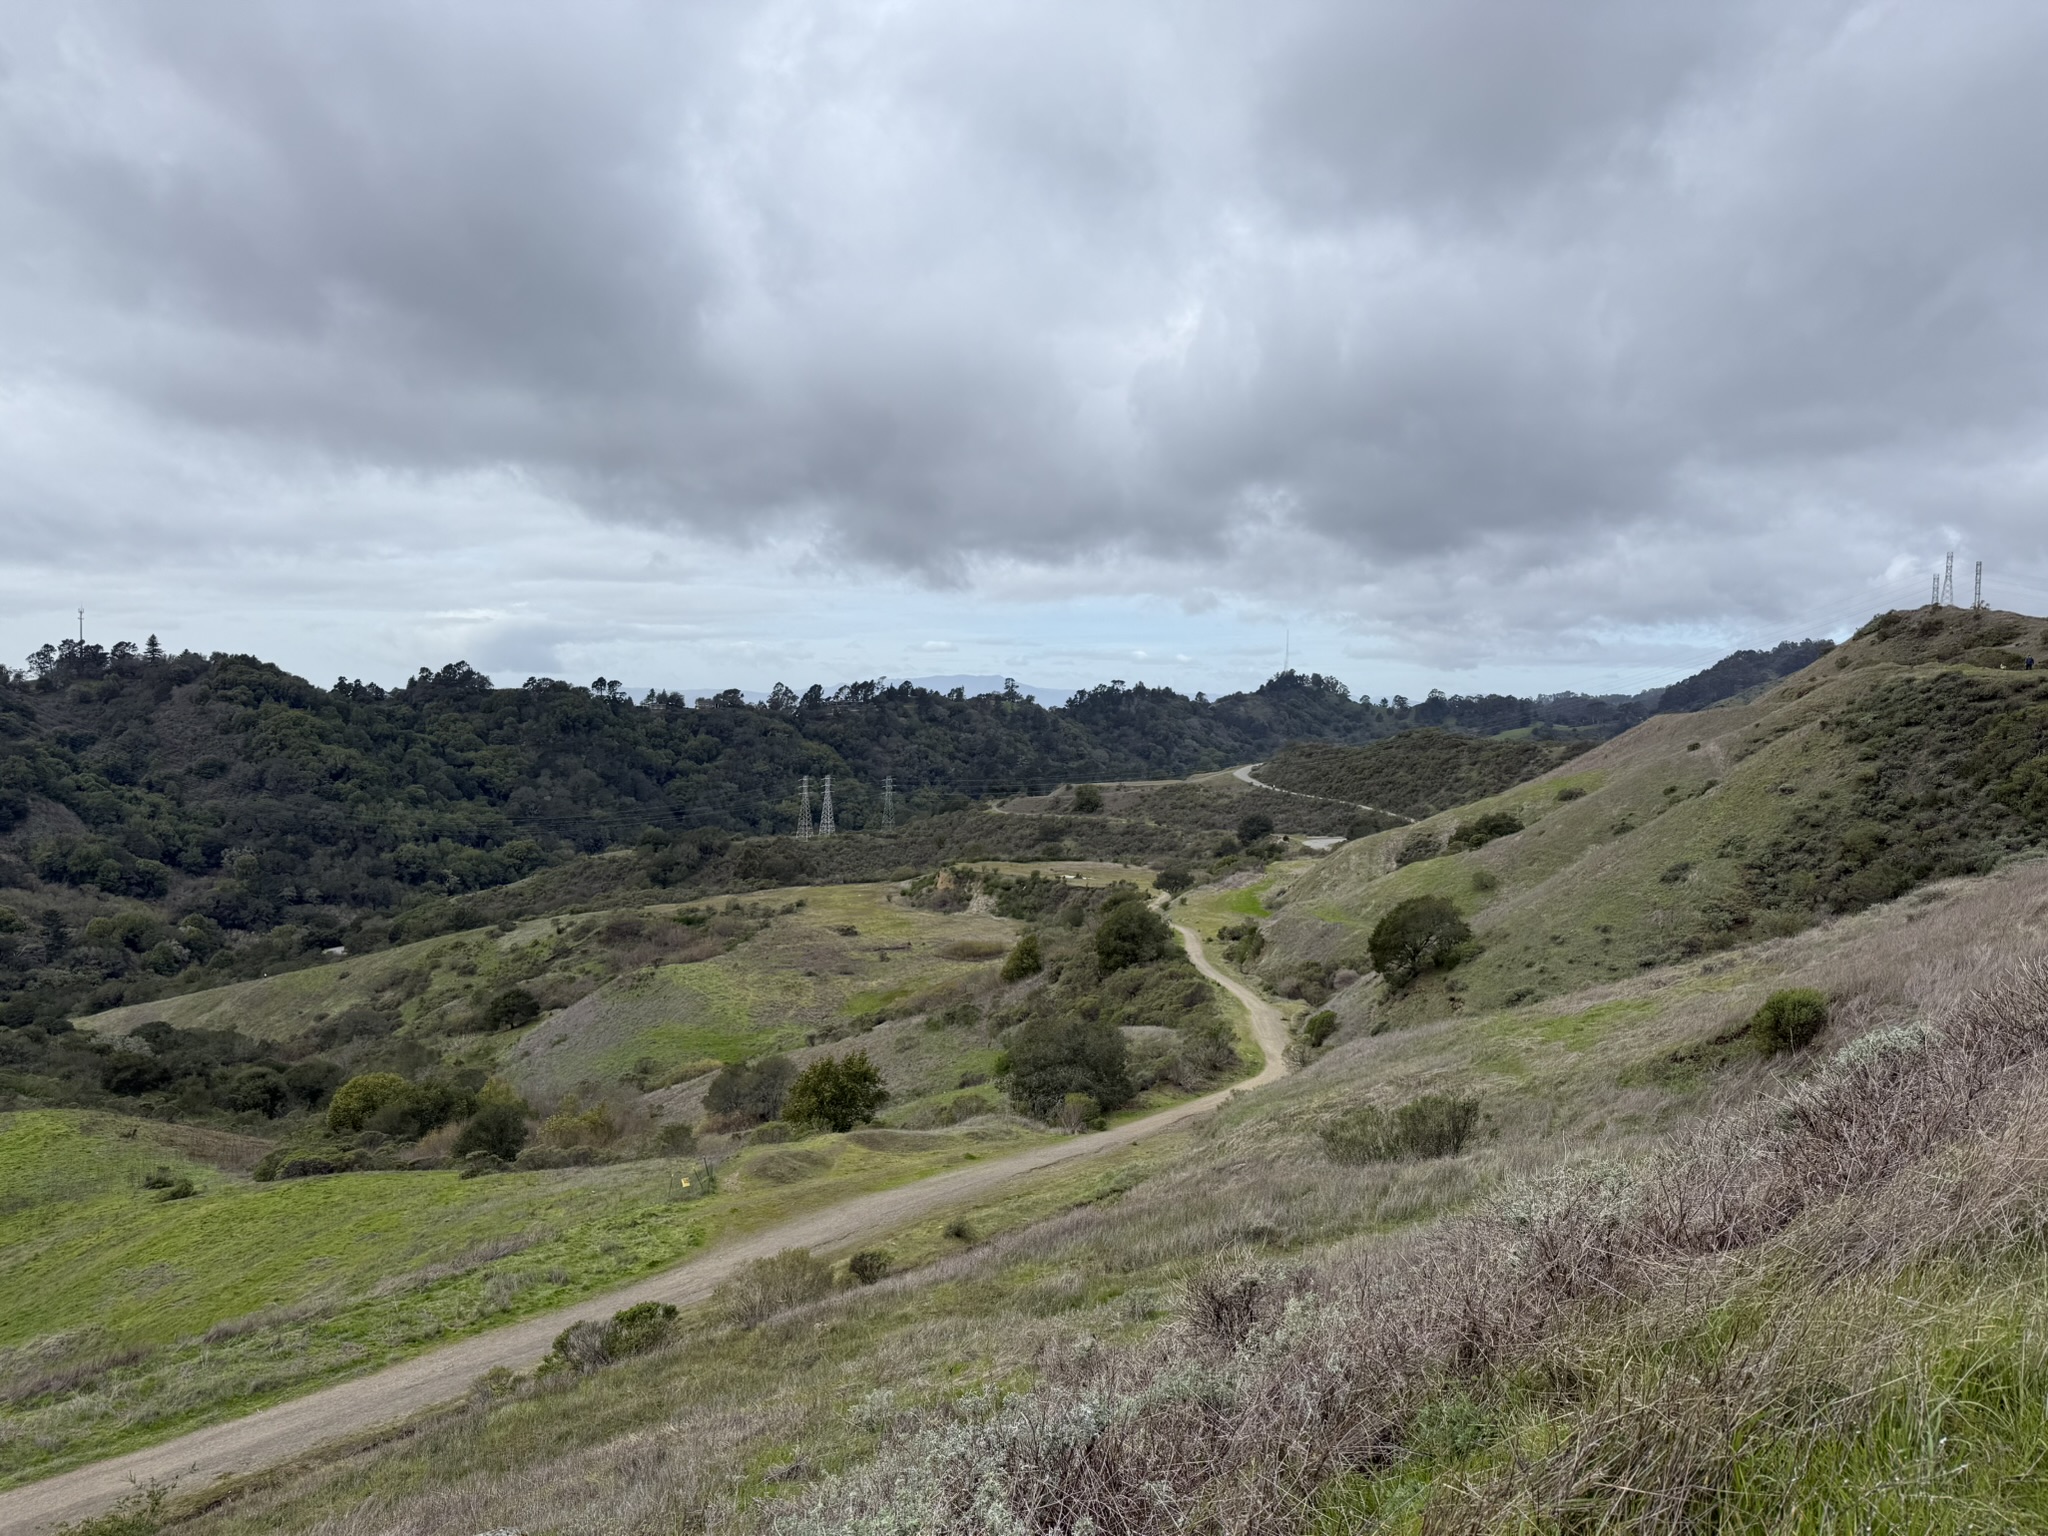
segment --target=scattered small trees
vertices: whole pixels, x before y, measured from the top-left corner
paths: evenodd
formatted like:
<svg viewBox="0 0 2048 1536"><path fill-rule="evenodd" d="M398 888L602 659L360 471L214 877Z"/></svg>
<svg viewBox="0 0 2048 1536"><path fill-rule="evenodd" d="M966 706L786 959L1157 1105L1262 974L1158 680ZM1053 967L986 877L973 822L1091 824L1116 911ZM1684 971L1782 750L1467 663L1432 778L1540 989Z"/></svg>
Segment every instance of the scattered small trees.
<svg viewBox="0 0 2048 1536"><path fill-rule="evenodd" d="M1171 948L1173 937L1171 928L1161 916L1140 900L1128 900L1113 906L1100 922L1095 937L1095 949L1101 969L1107 973L1162 958Z"/></svg>
<svg viewBox="0 0 2048 1536"><path fill-rule="evenodd" d="M1368 945L1373 965L1396 990L1406 986L1427 970L1454 965L1472 932L1448 899L1435 896L1419 896L1401 902L1380 919L1369 938Z"/></svg>
<svg viewBox="0 0 2048 1536"><path fill-rule="evenodd" d="M1014 982L1039 973L1044 968L1039 940L1035 931L1027 931L1018 939L1001 968L1001 979L1006 982Z"/></svg>
<svg viewBox="0 0 2048 1536"><path fill-rule="evenodd" d="M824 1057L812 1063L792 1082L782 1106L782 1117L793 1123L816 1126L834 1132L844 1132L872 1119L888 1095L879 1075L864 1051L856 1051L843 1058Z"/></svg>
<svg viewBox="0 0 2048 1536"><path fill-rule="evenodd" d="M1774 1054L1802 1048L1819 1036L1829 1020L1826 995L1814 989L1784 989L1771 994L1753 1016L1750 1025L1751 1038L1764 1053Z"/></svg>
<svg viewBox="0 0 2048 1536"><path fill-rule="evenodd" d="M467 1112L474 1103L467 1094L441 1081L412 1082L394 1073L372 1073L354 1077L337 1089L328 1107L327 1121L330 1132L340 1136L372 1131L398 1139L416 1138Z"/></svg>

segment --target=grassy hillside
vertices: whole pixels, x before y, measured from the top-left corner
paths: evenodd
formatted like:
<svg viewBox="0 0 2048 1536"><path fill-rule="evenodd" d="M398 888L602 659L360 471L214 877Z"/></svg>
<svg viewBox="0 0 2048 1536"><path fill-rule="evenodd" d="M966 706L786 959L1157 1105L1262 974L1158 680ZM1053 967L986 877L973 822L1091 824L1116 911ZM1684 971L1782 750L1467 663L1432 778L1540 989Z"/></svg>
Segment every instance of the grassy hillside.
<svg viewBox="0 0 2048 1536"><path fill-rule="evenodd" d="M1389 1000L1375 984L1347 981L1334 1006L1357 1017L1378 1009L1393 1021L1518 1003L1798 929L1831 912L1853 911L1945 875L1984 870L2048 838L2048 794L2040 790L2041 752L2048 743L2048 674L2021 669L2044 624L2012 614L1947 610L1883 616L1848 643L1755 701L1691 715L1659 716L1534 781L1407 828L1351 843L1293 882L1267 931L1259 972L1274 984L1322 990L1372 969L1364 944L1378 918L1410 896L1435 895L1453 902L1475 931L1475 956ZM1523 830L1460 849L1457 834L1491 813L1511 817Z"/></svg>
<svg viewBox="0 0 2048 1536"><path fill-rule="evenodd" d="M1443 809L1480 800L1550 770L1586 750L1586 743L1467 737L1438 730L1415 730L1363 748L1306 743L1292 745L1259 766L1258 779L1279 788L1385 810L1410 818L1425 817Z"/></svg>
<svg viewBox="0 0 2048 1536"><path fill-rule="evenodd" d="M1040 1105L1004 1074L1006 1058L1081 1018L1116 1063L1079 1119L1152 1110L1250 1069L1233 1047L1234 1011L1171 945L1101 962L1096 932L1118 910L1166 930L1120 865L948 869L924 881L777 892L771 900L577 914L444 938L181 999L173 1027L271 1043L283 1057L320 1040L353 1072L402 1072L421 1085L491 1077L489 1093L515 1094L524 1151L463 1158L457 1132L478 1101L438 1126L339 1128L326 1113L243 1117L261 1136L59 1109L0 1115L0 1380L12 1406L0 1439L0 1480L21 1477L163 1435L628 1280L738 1232L1032 1141L1048 1128L1005 1113L1012 1100L1048 1118L1067 1103L1064 1082ZM786 1055L790 1073L858 1048L888 1090L877 1129L834 1135L778 1120L784 1090L739 1113L706 1098L722 1068ZM150 1056L165 1039L153 1005L87 1019L83 1033ZM485 1002L513 985L557 1005L523 1029L475 1033ZM1006 979L998 972L1023 928L1042 946L1038 971ZM129 1101L167 1115L192 1108L190 1084Z"/></svg>
<svg viewBox="0 0 2048 1536"><path fill-rule="evenodd" d="M1100 1170L1092 1204L868 1288L844 1292L749 1331L702 1313L671 1350L583 1376L510 1384L385 1447L262 1483L178 1529L214 1534L391 1527L436 1536L487 1529L970 1532L1067 1527L1087 1515L1102 1529L1342 1532L1540 1528L1782 1530L1786 1509L1868 1516L1868 1529L2035 1529L2042 1329L2048 1304L2033 1250L2043 1198L2038 1143L2048 998L2022 963L2048 933L2048 862L2024 862L1728 954L1702 957L1508 1014L1468 1014L1327 1049L1302 1072L1118 1171ZM1341 1115L1447 1088L1479 1099L1483 1132L1458 1156L1358 1164L1334 1160L1321 1132ZM1823 989L1834 1022L1808 1051L1767 1059L1730 1038L1772 987ZM1989 986L1986 1003L1955 1003L1959 972ZM913 1231L890 1245L913 1259L938 1251Z"/></svg>
<svg viewBox="0 0 2048 1536"><path fill-rule="evenodd" d="M369 1173L259 1185L247 1177L249 1143L116 1117L63 1112L0 1114L0 1182L8 1207L0 1231L0 1379L9 1409L0 1423L0 1484L162 1436L634 1278L731 1235L1032 1140L1032 1129L1000 1118L945 1132L813 1137L796 1163L776 1146L742 1149L720 1167L716 1194L689 1200L677 1180L695 1165L664 1160L464 1179L452 1171ZM145 1180L189 1179L196 1193L170 1200Z"/></svg>

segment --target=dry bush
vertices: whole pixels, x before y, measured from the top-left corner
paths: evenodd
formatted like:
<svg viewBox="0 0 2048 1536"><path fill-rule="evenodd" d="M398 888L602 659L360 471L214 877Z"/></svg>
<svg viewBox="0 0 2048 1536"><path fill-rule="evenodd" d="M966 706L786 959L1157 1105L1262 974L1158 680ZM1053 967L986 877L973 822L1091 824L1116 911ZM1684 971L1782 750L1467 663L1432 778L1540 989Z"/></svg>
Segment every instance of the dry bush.
<svg viewBox="0 0 2048 1536"><path fill-rule="evenodd" d="M1514 1188L1475 1213L1402 1241L1359 1244L1290 1278L1287 1304L1219 1359L1213 1346L1236 1322L1225 1291L1193 1290L1183 1321L1144 1348L1047 1363L1041 1387L969 1423L937 1426L832 1489L782 1526L787 1532L859 1529L878 1519L894 1532L1265 1531L1300 1527L1331 1480L1399 1458L1416 1419L1458 1381L1482 1382L1522 1361L1587 1313L1681 1293L1728 1258L1780 1238L1810 1212L1898 1210L1889 1181L1914 1182L1955 1147L1996 1144L2040 1091L2048 1036L2048 962L2027 959L1942 1013L1925 1030L1891 1029L1856 1042L1787 1096L1712 1123L1636 1166L1585 1160ZM1698 1403L1663 1402L1663 1419L1615 1412L1602 1456L1645 1477L1642 1490L1615 1494L1612 1516L1652 1528L1684 1529L1705 1483L1673 1457L1682 1437L1657 1429L1659 1421L1714 1435L1747 1398L1740 1390L1716 1388ZM1836 1267L1898 1264L1927 1245L1927 1218L1887 1225L1867 1219L1835 1234ZM2040 1163L2014 1157L2002 1199L1978 1181L1975 1222L2010 1227L2038 1198ZM1547 1524L1567 1515L1584 1484L1561 1470L1548 1491L1525 1489L1521 1511ZM1961 1231L1953 1214L1933 1224L1944 1243Z"/></svg>
<svg viewBox="0 0 2048 1536"><path fill-rule="evenodd" d="M742 1328L754 1328L789 1310L827 1295L833 1289L832 1266L806 1249L794 1248L749 1263L720 1285L713 1299L729 1320Z"/></svg>

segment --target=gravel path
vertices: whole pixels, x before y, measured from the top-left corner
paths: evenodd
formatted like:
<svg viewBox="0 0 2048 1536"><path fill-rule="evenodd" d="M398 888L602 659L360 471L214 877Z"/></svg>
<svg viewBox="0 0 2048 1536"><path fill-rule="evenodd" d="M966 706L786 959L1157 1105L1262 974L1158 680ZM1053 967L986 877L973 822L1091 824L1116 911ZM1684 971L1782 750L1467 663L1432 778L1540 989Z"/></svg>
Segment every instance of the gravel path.
<svg viewBox="0 0 2048 1536"><path fill-rule="evenodd" d="M1192 928L1176 925L1198 970L1243 1002L1266 1060L1255 1078L1103 1133L1078 1136L871 1195L754 1234L636 1284L455 1343L234 1420L0 1494L0 1534L26 1536L98 1514L139 1487L172 1482L191 1488L284 1464L329 1442L357 1437L463 1395L477 1377L494 1368L529 1369L547 1354L555 1337L574 1321L606 1318L622 1307L642 1302L699 1303L743 1264L787 1248L836 1249L898 1229L956 1205L980 1199L1021 1176L1117 1151L1217 1107L1229 1094L1273 1081L1286 1072L1287 1027L1277 1008L1213 966Z"/></svg>

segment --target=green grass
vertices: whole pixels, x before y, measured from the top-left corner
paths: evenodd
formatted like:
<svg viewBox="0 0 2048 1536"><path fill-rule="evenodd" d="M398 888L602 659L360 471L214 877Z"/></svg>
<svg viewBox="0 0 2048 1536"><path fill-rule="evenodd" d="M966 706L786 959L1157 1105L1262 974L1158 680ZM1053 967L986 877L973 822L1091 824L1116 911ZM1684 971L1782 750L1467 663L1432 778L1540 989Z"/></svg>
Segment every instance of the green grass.
<svg viewBox="0 0 2048 1536"><path fill-rule="evenodd" d="M692 1203L679 1198L677 1163L658 1161L463 1180L453 1173L371 1173L260 1185L183 1155L114 1118L49 1110L0 1116L0 1182L11 1202L0 1248L0 1344L11 1380L101 1363L93 1389L17 1406L0 1438L0 1481L17 1480L138 1444L640 1276L731 1235L1031 1141L1014 1128L979 1128L876 1149L839 1136L809 1140L792 1179L787 1148L751 1148L723 1168L719 1193ZM164 1203L139 1186L142 1174L161 1163L196 1182L197 1197Z"/></svg>
<svg viewBox="0 0 2048 1536"><path fill-rule="evenodd" d="M732 1062L835 1038L889 1010L906 1009L922 995L987 979L1014 937L1015 924L992 916L938 913L897 901L894 884L805 888L761 893L751 900L781 912L765 929L727 953L689 964L657 965L610 981L567 1011L530 1029L504 1059L507 1073L529 1094L556 1094L586 1082L616 1081L644 1061L660 1071L709 1057ZM992 954L960 959L947 951L978 945Z"/></svg>

